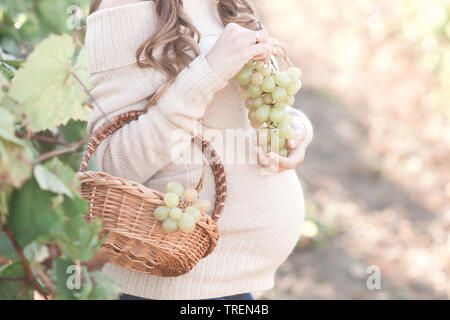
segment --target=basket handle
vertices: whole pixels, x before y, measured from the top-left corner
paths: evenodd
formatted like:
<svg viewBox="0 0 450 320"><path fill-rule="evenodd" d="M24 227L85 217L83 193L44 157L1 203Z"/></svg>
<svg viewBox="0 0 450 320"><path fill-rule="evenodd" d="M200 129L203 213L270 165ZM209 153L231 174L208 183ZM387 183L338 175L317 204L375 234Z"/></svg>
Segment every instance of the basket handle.
<svg viewBox="0 0 450 320"><path fill-rule="evenodd" d="M209 142L198 136L193 138L201 143L202 152L205 154L213 173L216 187L215 190L215 206L211 217L214 222L217 222L222 213L227 195L227 186L226 175L223 163ZM90 140L83 155L82 162L80 166L79 172L84 172L87 170L89 161L100 144L104 140L109 136L121 128L126 124L138 119L143 114L147 112L144 110L135 110L120 114L114 117L112 122L106 124L96 131ZM196 188L198 192L203 185L204 171Z"/></svg>

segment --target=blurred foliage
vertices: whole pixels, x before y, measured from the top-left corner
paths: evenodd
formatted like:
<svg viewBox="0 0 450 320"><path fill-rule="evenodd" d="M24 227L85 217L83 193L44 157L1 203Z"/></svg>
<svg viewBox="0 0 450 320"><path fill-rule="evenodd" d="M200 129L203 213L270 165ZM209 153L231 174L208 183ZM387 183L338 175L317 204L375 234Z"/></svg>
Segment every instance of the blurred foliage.
<svg viewBox="0 0 450 320"><path fill-rule="evenodd" d="M99 251L102 241L100 237L101 221L86 222L84 215L88 210L86 201L80 197L79 182L75 175L81 160L82 151L85 143L86 122L89 118L91 111L85 103L89 96L84 87L90 88L89 64L86 52L71 33L83 25L82 11L87 12L88 1L50 0L0 0L0 220L0 299L32 299L36 297L59 299L115 299L118 294L118 287L108 278L98 272L106 261Z"/></svg>

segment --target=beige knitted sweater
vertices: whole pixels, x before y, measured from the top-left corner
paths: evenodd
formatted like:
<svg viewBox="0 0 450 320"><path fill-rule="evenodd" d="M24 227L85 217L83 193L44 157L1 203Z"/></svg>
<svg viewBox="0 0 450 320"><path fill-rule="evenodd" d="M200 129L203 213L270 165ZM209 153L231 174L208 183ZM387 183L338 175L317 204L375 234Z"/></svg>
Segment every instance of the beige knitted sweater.
<svg viewBox="0 0 450 320"><path fill-rule="evenodd" d="M304 203L302 190L295 172L290 170L280 174L264 174L256 161L254 146L255 130L250 127L242 97L234 80L226 84L218 78L209 66L204 56L214 45L223 28L217 12L216 0L184 0L184 7L202 36L200 44L202 54L180 73L175 82L155 106L137 120L127 125L104 141L95 155L98 169L164 191L167 182L178 181L186 186L194 186L201 174L202 162L194 159L201 150L188 139L179 139L179 132L194 134L198 128L210 128L203 131L223 160L227 174L229 194L222 218L218 222L220 239L213 253L198 263L190 273L178 277L166 278L144 274L107 264L103 271L114 278L124 293L155 299L202 299L270 289L274 286L274 273L294 249L299 238L304 217ZM147 97L164 83L165 76L151 68L143 69L137 67L135 53L138 47L154 31L156 18L153 1L147 1L98 11L88 18L86 43L90 53L95 99L109 117L125 111L144 108ZM209 172L200 196L214 202L214 180ZM312 137L312 126L301 111L290 109L295 121L302 122L308 129L308 143ZM97 129L105 120L96 108L88 127L89 131Z"/></svg>

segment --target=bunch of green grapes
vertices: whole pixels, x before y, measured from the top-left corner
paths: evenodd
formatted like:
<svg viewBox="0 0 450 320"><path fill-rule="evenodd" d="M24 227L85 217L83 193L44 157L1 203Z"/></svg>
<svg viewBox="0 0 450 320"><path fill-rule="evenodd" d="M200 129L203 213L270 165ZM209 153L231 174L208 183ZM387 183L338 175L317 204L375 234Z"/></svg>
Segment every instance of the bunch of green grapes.
<svg viewBox="0 0 450 320"><path fill-rule="evenodd" d="M293 137L294 131L291 126L292 118L285 110L288 106L292 106L295 102L294 95L301 89L302 85L300 78L302 73L300 69L296 67L290 67L287 71L283 72L272 69L262 61L251 61L236 75L236 79L240 85L246 89L247 93L245 104L249 110L248 117L252 126L258 131L258 141L265 151L270 151L275 152L285 157L289 154L286 148L286 141Z"/></svg>
<svg viewBox="0 0 450 320"><path fill-rule="evenodd" d="M179 229L183 232L190 233L194 231L196 224L200 219L202 214L208 211L212 207L209 201L205 199L199 199L198 192L194 189L188 189L184 190L183 186L177 182L169 182L166 187L166 193L164 197L164 202L165 206L159 206L154 212L154 216L157 220L162 221L162 227L165 232L173 232Z"/></svg>

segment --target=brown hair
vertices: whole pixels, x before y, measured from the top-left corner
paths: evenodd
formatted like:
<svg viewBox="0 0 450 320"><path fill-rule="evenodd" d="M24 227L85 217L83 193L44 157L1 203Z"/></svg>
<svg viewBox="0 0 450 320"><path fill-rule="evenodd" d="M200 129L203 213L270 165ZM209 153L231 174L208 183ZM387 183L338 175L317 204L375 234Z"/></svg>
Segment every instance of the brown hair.
<svg viewBox="0 0 450 320"><path fill-rule="evenodd" d="M147 108L155 104L159 98L173 82L178 74L183 68L187 67L192 60L200 54L200 50L198 44L200 40L200 34L196 27L192 24L188 16L183 9L183 0L155 0L156 8L156 12L159 18L156 27L156 31L143 43L137 48L136 57L138 66L142 68L152 67L165 74L168 78L167 84L149 97ZM217 0L218 6L218 12L223 24L226 25L232 22L253 30L257 30L258 24L253 8L247 0ZM102 0L91 0L90 14L94 12L99 8ZM162 54L156 57L154 52L158 48L162 49Z"/></svg>

